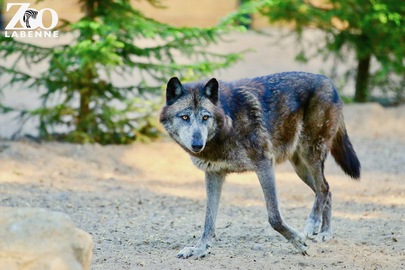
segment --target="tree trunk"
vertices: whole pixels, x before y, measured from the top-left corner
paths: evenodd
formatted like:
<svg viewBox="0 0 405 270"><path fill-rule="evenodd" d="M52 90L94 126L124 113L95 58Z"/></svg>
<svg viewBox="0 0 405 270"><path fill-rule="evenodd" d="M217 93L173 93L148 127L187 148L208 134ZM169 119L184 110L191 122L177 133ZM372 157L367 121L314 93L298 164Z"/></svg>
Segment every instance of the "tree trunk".
<svg viewBox="0 0 405 270"><path fill-rule="evenodd" d="M78 131L87 133L87 132L89 125L89 116L91 112L90 107L90 98L91 94L87 89L85 90L80 92L80 104L78 117L77 122L76 130Z"/></svg>
<svg viewBox="0 0 405 270"><path fill-rule="evenodd" d="M355 89L355 93L354 100L356 102L367 102L368 100L369 93L368 92L369 70L370 66L371 55L367 55L366 57L359 59L357 70Z"/></svg>
<svg viewBox="0 0 405 270"><path fill-rule="evenodd" d="M94 75L92 69L95 68L91 66L87 66L84 69L83 75L85 79L85 86L79 91L80 99L79 112L78 116L77 121L76 131L87 133L91 128L90 123L90 117L91 111L90 104L92 93L92 89L88 86L86 84L90 85L94 78ZM95 16L95 7L96 1L92 0L88 0L90 1L86 1L85 9L85 13L88 18L94 20ZM90 39L94 42L93 38Z"/></svg>

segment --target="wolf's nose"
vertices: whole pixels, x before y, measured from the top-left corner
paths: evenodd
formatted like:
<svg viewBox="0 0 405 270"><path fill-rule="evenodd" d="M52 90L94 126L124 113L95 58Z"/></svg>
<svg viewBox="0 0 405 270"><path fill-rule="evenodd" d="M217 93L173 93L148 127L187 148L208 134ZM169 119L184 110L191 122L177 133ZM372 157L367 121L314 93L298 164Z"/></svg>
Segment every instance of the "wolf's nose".
<svg viewBox="0 0 405 270"><path fill-rule="evenodd" d="M192 150L196 152L198 152L202 150L203 146L204 145L200 144L196 143L197 144L192 144Z"/></svg>

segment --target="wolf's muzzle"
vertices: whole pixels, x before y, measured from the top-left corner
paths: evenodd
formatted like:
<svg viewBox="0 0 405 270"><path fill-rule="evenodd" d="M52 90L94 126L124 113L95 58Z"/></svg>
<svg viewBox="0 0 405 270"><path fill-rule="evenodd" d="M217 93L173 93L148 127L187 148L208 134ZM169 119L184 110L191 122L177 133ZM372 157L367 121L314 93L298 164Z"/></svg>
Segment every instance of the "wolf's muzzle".
<svg viewBox="0 0 405 270"><path fill-rule="evenodd" d="M196 153L201 152L204 147L204 143L202 138L201 133L197 132L194 132L192 137L191 150Z"/></svg>
<svg viewBox="0 0 405 270"><path fill-rule="evenodd" d="M192 147L193 152L199 152L203 149L204 145L201 143L193 143L191 147Z"/></svg>

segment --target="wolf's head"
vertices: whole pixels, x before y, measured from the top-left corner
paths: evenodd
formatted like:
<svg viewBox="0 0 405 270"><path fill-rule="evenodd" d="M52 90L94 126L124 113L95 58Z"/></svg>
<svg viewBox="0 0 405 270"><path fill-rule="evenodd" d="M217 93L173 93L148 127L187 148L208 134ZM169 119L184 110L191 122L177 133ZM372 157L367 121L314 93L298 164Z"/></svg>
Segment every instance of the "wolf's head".
<svg viewBox="0 0 405 270"><path fill-rule="evenodd" d="M166 92L166 106L164 107L160 116L160 120L171 137L184 148L194 154L197 154L203 151L206 143L214 137L218 124L218 116L219 112L218 103L219 86L218 81L214 78L210 80L205 84L201 83L194 83L182 85L177 77L173 77L168 81Z"/></svg>

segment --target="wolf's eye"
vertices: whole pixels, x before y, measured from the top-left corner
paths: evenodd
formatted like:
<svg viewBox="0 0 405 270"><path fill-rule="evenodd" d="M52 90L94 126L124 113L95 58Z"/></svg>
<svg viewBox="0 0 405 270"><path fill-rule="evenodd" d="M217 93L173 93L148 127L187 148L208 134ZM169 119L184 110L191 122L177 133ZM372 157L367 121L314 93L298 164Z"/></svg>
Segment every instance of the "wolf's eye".
<svg viewBox="0 0 405 270"><path fill-rule="evenodd" d="M185 121L189 119L189 117L190 116L184 115L180 117L184 120L185 120Z"/></svg>
<svg viewBox="0 0 405 270"><path fill-rule="evenodd" d="M204 115L202 119L205 121L208 120L209 116L208 115Z"/></svg>

